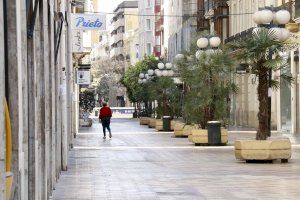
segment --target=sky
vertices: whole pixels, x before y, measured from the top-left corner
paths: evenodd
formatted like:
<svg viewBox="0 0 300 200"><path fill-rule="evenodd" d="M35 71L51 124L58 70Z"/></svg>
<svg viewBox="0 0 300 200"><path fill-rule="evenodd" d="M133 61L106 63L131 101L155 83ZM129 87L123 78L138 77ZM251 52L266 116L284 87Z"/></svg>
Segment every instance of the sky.
<svg viewBox="0 0 300 200"><path fill-rule="evenodd" d="M117 6L119 4L123 1L125 0L98 0L100 3L100 7L99 5L100 12L112 12Z"/></svg>
<svg viewBox="0 0 300 200"><path fill-rule="evenodd" d="M98 4L100 4L98 10L99 8L99 12L109 12L109 13L113 12L113 10L122 2L126 0L97 0L101 3ZM107 15L107 25L109 25L110 19L114 16L112 15ZM132 0L128 0L130 1Z"/></svg>

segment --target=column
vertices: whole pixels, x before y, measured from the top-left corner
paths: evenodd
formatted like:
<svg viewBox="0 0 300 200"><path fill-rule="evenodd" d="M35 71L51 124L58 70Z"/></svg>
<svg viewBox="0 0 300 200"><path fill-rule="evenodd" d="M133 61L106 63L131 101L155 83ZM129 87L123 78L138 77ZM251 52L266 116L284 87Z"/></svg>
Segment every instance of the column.
<svg viewBox="0 0 300 200"><path fill-rule="evenodd" d="M28 132L28 108L27 75L27 62L26 58L27 54L27 44L26 46L27 38L27 30L26 24L27 24L25 12L25 2L7 0L4 2L6 6L5 8L7 15L6 27L7 33L7 37L5 41L7 46L6 52L7 57L6 58L7 74L7 94L10 111L12 130L13 153L12 168L14 182L13 182L15 190L14 197L16 199L26 199L27 176L25 175L27 167L27 148L28 142L27 138Z"/></svg>
<svg viewBox="0 0 300 200"><path fill-rule="evenodd" d="M68 80L67 79L67 70L66 72L67 66L67 55L66 46L67 48L66 41L66 24L64 23L62 28L60 48L60 62L61 82L62 103L62 111L61 109L62 115L62 170L66 171L67 170L68 148L68 116L67 111L68 113L67 105L68 107L67 100L68 100L67 95L68 97L67 84ZM66 7L66 1L61 1L60 7L60 11L65 15Z"/></svg>
<svg viewBox="0 0 300 200"><path fill-rule="evenodd" d="M3 1L0 1L0 54L4 56L0 56L0 199L5 199L5 171L6 173L5 164L5 129L4 110L4 106L3 108L4 102L3 102L5 95L5 63L4 59L5 54L4 49L4 34L3 5Z"/></svg>

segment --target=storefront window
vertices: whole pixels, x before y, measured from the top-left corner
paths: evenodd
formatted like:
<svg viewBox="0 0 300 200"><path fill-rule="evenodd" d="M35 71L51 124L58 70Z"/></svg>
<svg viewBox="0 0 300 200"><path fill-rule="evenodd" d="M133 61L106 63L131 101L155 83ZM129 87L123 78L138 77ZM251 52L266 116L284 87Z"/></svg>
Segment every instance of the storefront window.
<svg viewBox="0 0 300 200"><path fill-rule="evenodd" d="M281 120L281 127L282 131L291 132L292 127L291 114L291 87L288 82L287 82L283 79L281 79L280 82L280 100ZM291 64L290 59L291 61L290 55L288 52L287 54L283 56L287 59L288 59L288 67L281 70L281 74L291 75Z"/></svg>

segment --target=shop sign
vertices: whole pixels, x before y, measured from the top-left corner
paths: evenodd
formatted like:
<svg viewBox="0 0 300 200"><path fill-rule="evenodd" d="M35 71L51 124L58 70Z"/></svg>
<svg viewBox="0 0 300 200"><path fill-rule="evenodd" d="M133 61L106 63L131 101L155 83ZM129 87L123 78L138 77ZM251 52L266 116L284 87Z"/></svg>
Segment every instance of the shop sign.
<svg viewBox="0 0 300 200"><path fill-rule="evenodd" d="M73 30L106 30L106 17L105 15L93 14L72 14L71 17L71 26Z"/></svg>
<svg viewBox="0 0 300 200"><path fill-rule="evenodd" d="M83 34L82 30L73 30L72 33L72 52L77 53L84 52L83 45Z"/></svg>
<svg viewBox="0 0 300 200"><path fill-rule="evenodd" d="M90 71L86 70L78 70L77 73L77 84L80 85L90 85L91 81L91 76Z"/></svg>

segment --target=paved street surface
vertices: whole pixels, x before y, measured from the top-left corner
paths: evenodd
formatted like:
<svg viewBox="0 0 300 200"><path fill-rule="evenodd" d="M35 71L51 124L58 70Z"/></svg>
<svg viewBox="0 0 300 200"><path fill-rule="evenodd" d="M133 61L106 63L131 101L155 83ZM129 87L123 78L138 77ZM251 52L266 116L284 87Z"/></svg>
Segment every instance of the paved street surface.
<svg viewBox="0 0 300 200"><path fill-rule="evenodd" d="M62 173L53 196L53 200L156 200L231 199L300 199L300 143L298 139L292 138L293 144L293 156L289 163L285 164L278 162L271 164L246 164L235 159L232 144L236 138L254 137L254 133L238 133L234 132L230 134L230 145L223 147L195 147L185 138L174 138L171 133L157 132L144 126L138 125L138 121L127 119L113 119L112 127L113 131L113 139L102 140L101 124L93 124L93 128L86 128L81 130L76 139L74 149L70 152L68 170Z"/></svg>

